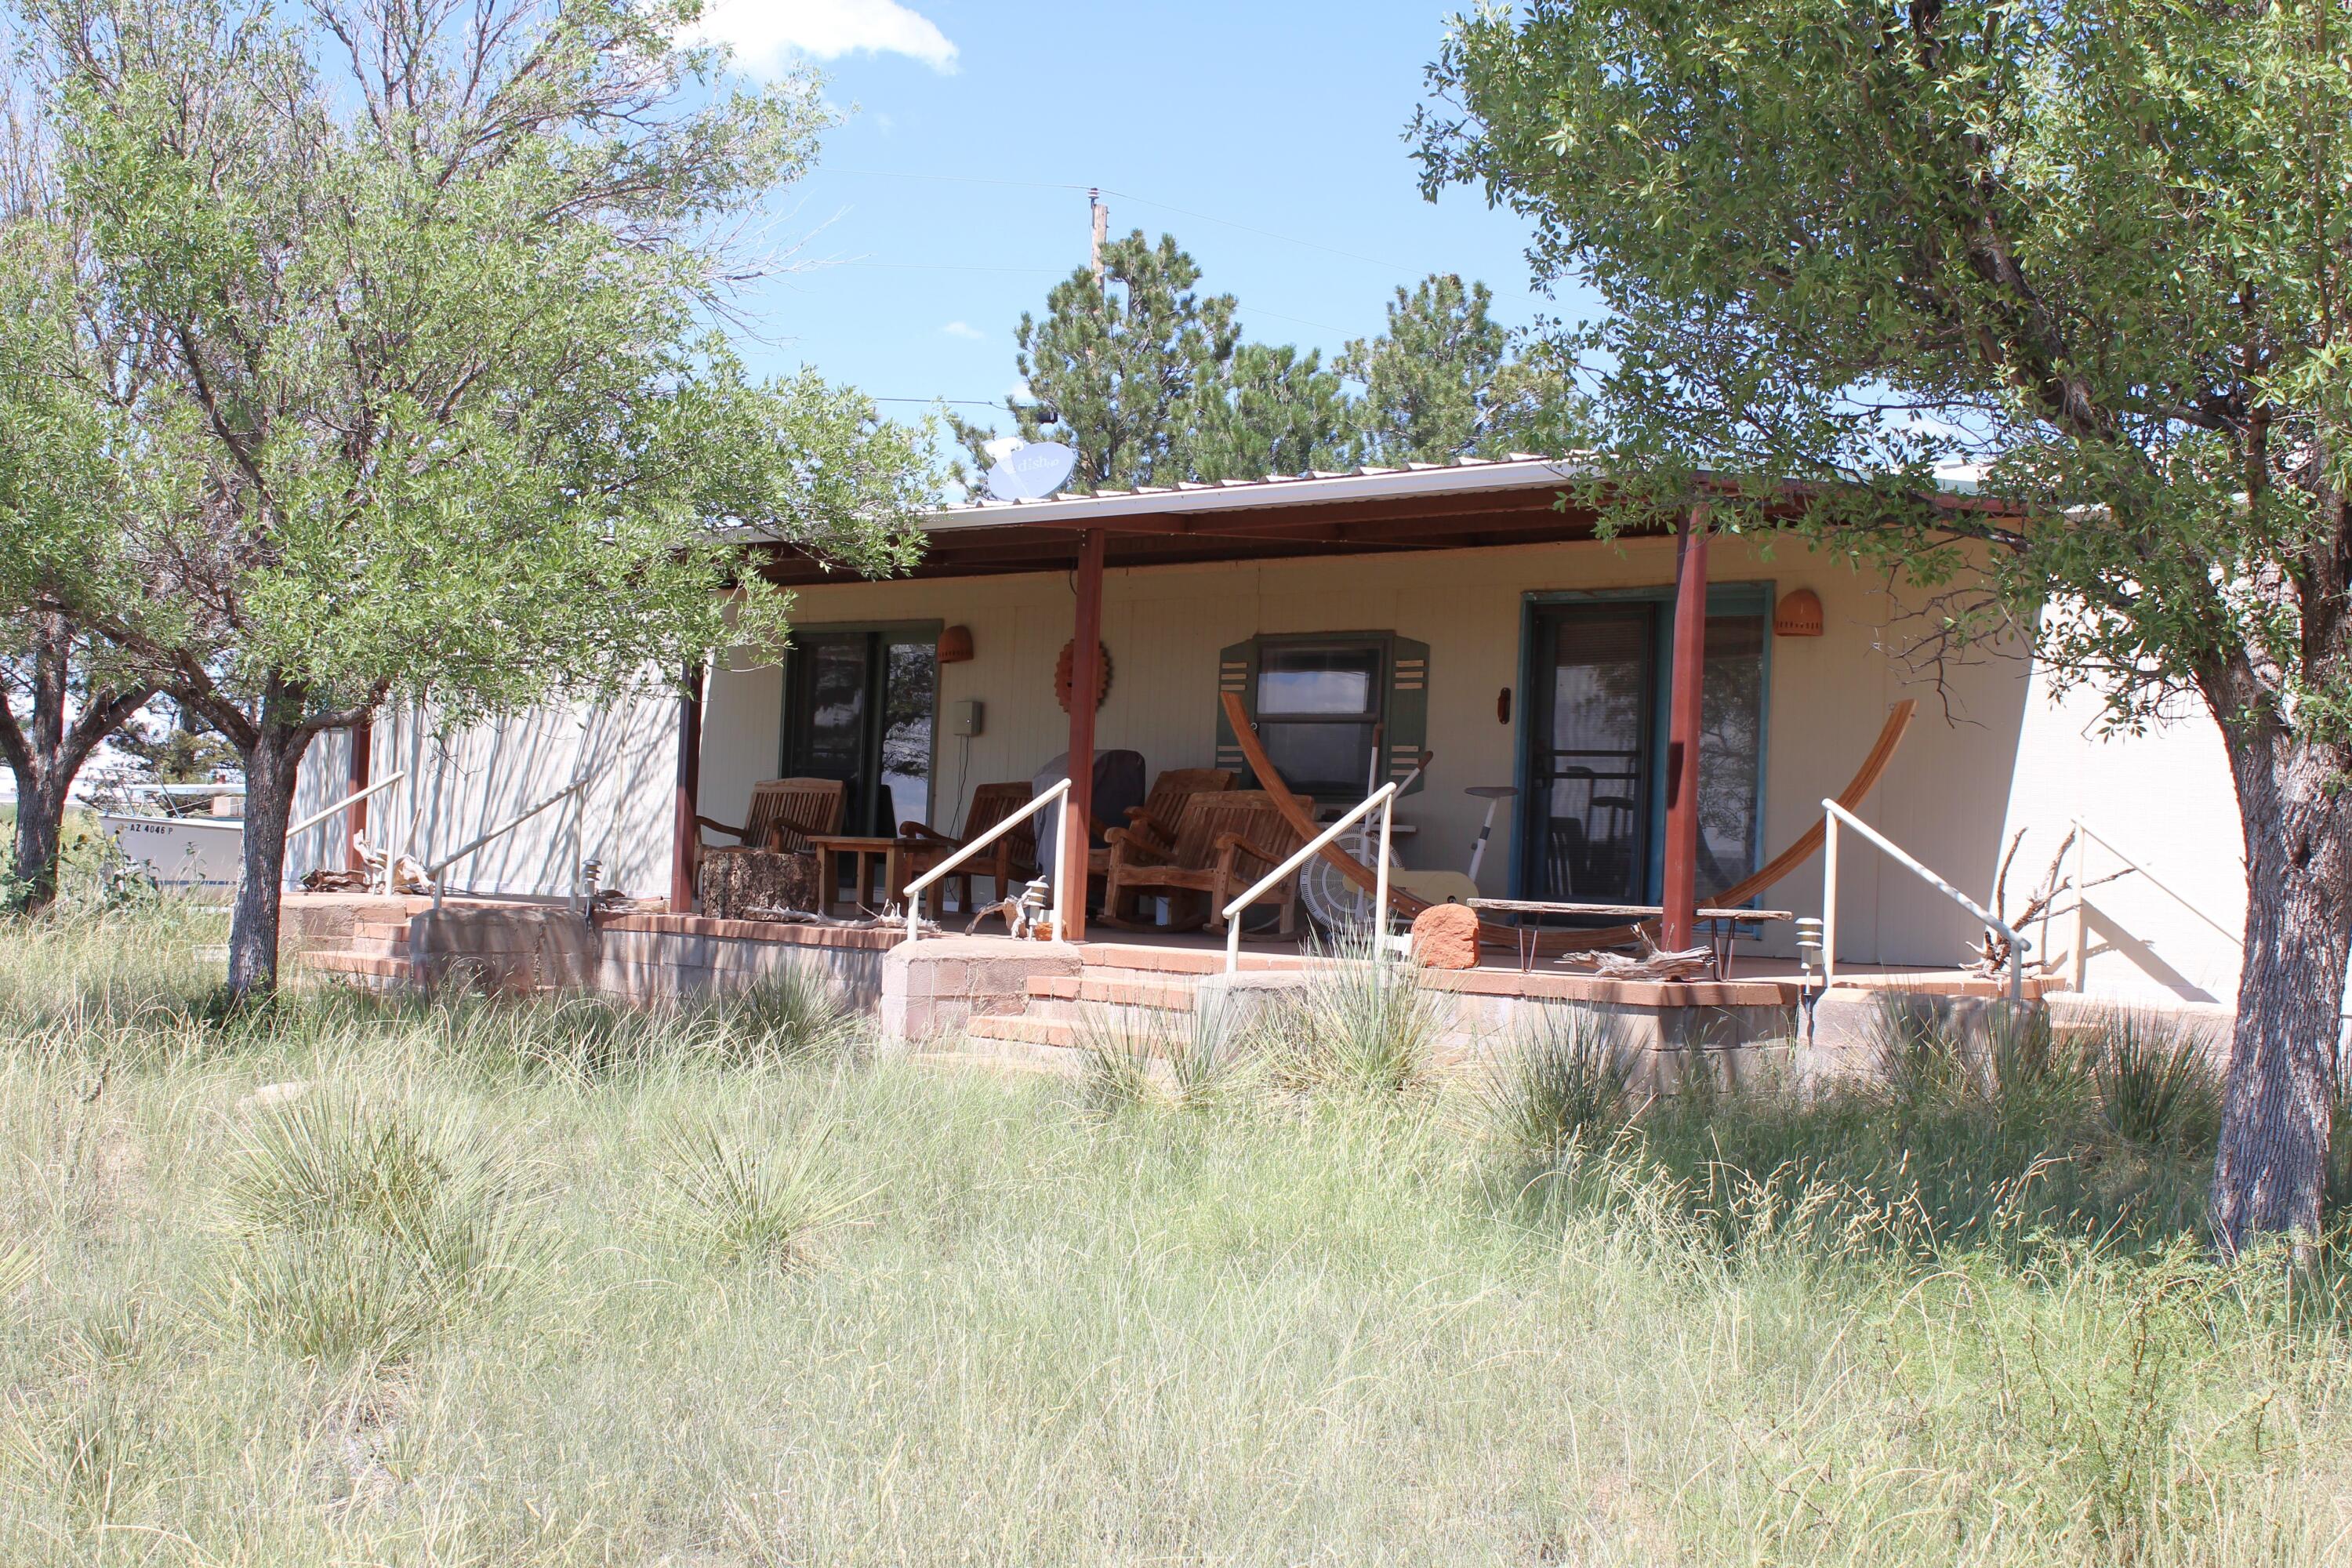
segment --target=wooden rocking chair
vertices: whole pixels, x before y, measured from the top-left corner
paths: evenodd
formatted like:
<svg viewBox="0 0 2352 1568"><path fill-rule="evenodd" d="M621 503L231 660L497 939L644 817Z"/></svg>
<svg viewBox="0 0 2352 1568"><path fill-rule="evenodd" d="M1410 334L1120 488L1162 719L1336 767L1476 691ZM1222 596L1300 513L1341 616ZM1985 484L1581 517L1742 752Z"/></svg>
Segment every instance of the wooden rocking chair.
<svg viewBox="0 0 2352 1568"><path fill-rule="evenodd" d="M1147 823L1163 841L1174 840L1186 800L1192 795L1230 791L1237 776L1232 770L1214 768L1164 769L1156 778L1143 805L1129 808L1125 815L1129 824ZM1134 910L1120 909L1108 892L1108 880L1111 848L1107 845L1089 851L1089 877L1104 879L1106 889L1102 908L1103 917L1113 925L1134 923Z"/></svg>
<svg viewBox="0 0 2352 1568"><path fill-rule="evenodd" d="M1116 910L1123 900L1147 890L1202 894L1209 900L1205 920L1210 931L1223 932L1224 905L1294 853L1302 841L1272 795L1263 791L1209 791L1186 795L1173 834L1163 834L1146 816L1111 831L1105 897L1105 910ZM1294 875L1259 900L1280 905L1277 931L1286 937L1296 931L1297 883ZM1294 797L1302 813L1312 813L1311 799Z"/></svg>
<svg viewBox="0 0 2352 1568"><path fill-rule="evenodd" d="M991 829L1030 802L1033 786L1018 781L982 784L973 793L961 837L952 837L919 821L900 823L899 835L908 847L904 850L903 875L909 881ZM1015 879L1036 875L1037 855L1033 818L1000 837L982 853L966 861L941 882L958 886L958 909L969 912L973 909L972 882L975 877L992 878L999 900L1016 896Z"/></svg>

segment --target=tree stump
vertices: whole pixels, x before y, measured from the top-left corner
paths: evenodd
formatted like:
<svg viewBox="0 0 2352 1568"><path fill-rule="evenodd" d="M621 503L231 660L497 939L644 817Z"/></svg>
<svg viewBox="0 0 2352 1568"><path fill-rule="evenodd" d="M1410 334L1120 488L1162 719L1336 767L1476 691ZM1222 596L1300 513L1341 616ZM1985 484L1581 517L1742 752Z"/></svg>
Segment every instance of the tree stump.
<svg viewBox="0 0 2352 1568"><path fill-rule="evenodd" d="M700 865L698 890L703 913L718 918L751 919L753 910L795 910L814 911L820 907L816 858L814 855L747 848L721 847L705 849Z"/></svg>

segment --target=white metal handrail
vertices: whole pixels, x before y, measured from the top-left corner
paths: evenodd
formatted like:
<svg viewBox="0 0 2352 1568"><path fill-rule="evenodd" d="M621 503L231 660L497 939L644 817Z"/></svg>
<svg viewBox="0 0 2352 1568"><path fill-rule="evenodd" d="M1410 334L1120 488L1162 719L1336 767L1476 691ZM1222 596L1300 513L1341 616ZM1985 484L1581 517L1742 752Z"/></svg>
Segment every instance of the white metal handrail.
<svg viewBox="0 0 2352 1568"><path fill-rule="evenodd" d="M2077 994L2084 990L2087 979L2089 890L2084 845L2095 841L2124 865L2243 952L2242 933L2230 930L2192 900L2166 883L2148 867L2090 827L2079 816L2070 823L2075 836L2074 854L2075 891L2074 948L2072 958L2073 985Z"/></svg>
<svg viewBox="0 0 2352 1568"><path fill-rule="evenodd" d="M959 848L904 888L908 932L910 941L920 936L919 895L982 850L1055 801L1065 799L1073 786L1066 777L1035 796L1026 805ZM1068 830L1066 825L1056 834L1054 850L1054 931L1057 940L1066 940L1066 871ZM1010 896L1009 889L1000 889L1000 895Z"/></svg>
<svg viewBox="0 0 2352 1568"><path fill-rule="evenodd" d="M443 875L450 866L519 826L550 807L577 794L590 782L590 776L583 773L562 789L512 817L497 827L482 834L425 868L433 888L434 908L437 911L441 906Z"/></svg>
<svg viewBox="0 0 2352 1568"><path fill-rule="evenodd" d="M1825 798L1822 803L1825 812L1823 941L1823 987L1834 984L1838 895L1839 835L1841 825L1853 828L1894 860L1962 907L1990 930L2008 939L2011 1001L2023 1000L2022 956L2029 944L2012 928L1835 801Z"/></svg>
<svg viewBox="0 0 2352 1568"><path fill-rule="evenodd" d="M403 769L391 774L301 820L287 830L287 837L290 838L323 823L352 805L363 801L402 781L407 775Z"/></svg>
<svg viewBox="0 0 2352 1568"><path fill-rule="evenodd" d="M1381 813L1381 832L1375 861L1376 885L1372 915L1375 955L1384 956L1389 889L1389 863L1392 834L1392 806L1400 784L1391 781L1347 813L1225 907L1222 913L1227 926L1226 973L1238 972L1241 912L1334 841L1340 834L1377 807Z"/></svg>

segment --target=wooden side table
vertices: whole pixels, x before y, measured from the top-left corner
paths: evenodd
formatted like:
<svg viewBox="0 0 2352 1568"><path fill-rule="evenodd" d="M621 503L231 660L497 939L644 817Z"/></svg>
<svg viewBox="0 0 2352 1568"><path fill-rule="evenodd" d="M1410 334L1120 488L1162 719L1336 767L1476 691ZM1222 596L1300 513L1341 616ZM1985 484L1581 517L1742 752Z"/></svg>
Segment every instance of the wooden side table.
<svg viewBox="0 0 2352 1568"><path fill-rule="evenodd" d="M907 852L918 847L910 841L892 837L812 836L806 841L817 858L818 913L830 914L838 896L836 858L847 858L854 869L854 903L865 904L877 861L882 874L882 888L871 906L877 913L882 906L901 897Z"/></svg>

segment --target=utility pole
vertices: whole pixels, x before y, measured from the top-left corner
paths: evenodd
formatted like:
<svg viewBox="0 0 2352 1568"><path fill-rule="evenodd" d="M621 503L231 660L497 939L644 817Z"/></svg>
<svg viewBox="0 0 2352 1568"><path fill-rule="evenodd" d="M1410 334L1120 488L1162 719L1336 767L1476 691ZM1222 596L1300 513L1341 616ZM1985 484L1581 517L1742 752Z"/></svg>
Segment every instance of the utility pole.
<svg viewBox="0 0 2352 1568"><path fill-rule="evenodd" d="M1101 201L1098 188L1089 188L1089 202L1091 223L1091 268L1099 292L1106 290L1106 282L1103 252L1108 232L1108 205Z"/></svg>

